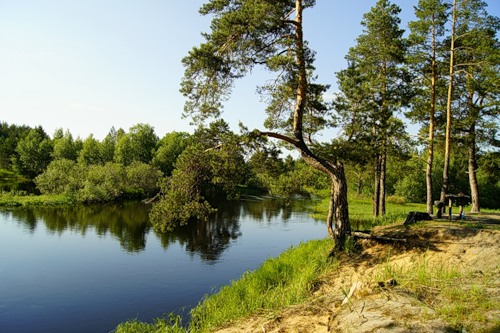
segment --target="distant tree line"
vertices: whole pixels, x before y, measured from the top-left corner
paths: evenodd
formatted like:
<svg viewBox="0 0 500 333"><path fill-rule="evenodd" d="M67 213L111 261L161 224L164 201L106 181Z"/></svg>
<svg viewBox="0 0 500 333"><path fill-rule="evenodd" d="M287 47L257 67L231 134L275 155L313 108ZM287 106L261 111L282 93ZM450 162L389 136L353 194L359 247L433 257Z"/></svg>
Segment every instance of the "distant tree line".
<svg viewBox="0 0 500 333"><path fill-rule="evenodd" d="M112 129L101 142L91 135L84 140L78 138L74 139L70 132L57 129L51 139L42 128L0 123L0 164L2 169L15 172L34 181L40 192L45 193L69 195L82 202L101 202L127 198L145 198L153 196L160 192L166 194L163 199L172 201L162 208L158 205L156 214L161 215L162 211L182 211L179 206L174 210L166 208L178 203L194 201L192 196L188 199L178 197L189 194L208 199L211 208L220 197L228 199L238 198L242 191L261 194L266 193L285 198L297 196L308 197L320 190L328 188L328 181L323 175L300 160L293 159L290 155L283 157L280 149L273 145L257 145L254 149L242 143L245 139L230 131L225 122L219 121L198 129L192 134L184 132L169 132L159 139L151 126L142 124L133 125L128 131ZM397 153L389 154L387 174L387 196L397 196L399 201L416 202L426 202L425 168L426 152L413 148L409 144L401 146ZM500 208L500 152L491 151L479 154L477 172L478 184L481 189L481 199L485 207ZM373 178L374 169L361 158L346 162L346 175L351 194L360 197L371 197L374 190ZM458 142L452 147L455 153L450 165L450 190L456 192L466 192L469 186L468 167L468 151ZM435 160L437 173L442 172L444 153L436 153ZM434 197L439 197L440 183L439 177L434 188ZM179 189L190 186L197 189L183 192ZM438 144L437 151L443 151Z"/></svg>
<svg viewBox="0 0 500 333"><path fill-rule="evenodd" d="M160 193L161 203L153 210L153 214L179 223L195 216L206 217L213 209L214 203L221 198L230 199L237 198L243 190L258 193L267 193L288 198L297 195L307 196L323 182L318 180L319 175L291 157L281 158L279 148L267 145L256 145L253 150L242 143L243 138L229 130L229 125L222 120L197 129L193 134L182 132L169 132L159 139L150 125L136 124L127 131L112 128L103 140L98 140L91 134L85 139L76 138L67 130L57 129L51 138L40 126L33 128L0 122L0 164L2 169L15 172L19 175L34 182L40 192L46 194L64 194L84 203L103 202L131 198L148 198Z"/></svg>

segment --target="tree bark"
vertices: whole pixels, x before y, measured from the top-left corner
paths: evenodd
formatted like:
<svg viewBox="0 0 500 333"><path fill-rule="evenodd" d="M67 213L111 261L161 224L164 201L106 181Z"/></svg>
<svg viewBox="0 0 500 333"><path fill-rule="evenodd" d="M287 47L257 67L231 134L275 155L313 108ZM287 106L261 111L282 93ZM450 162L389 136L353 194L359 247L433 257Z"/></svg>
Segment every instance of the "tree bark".
<svg viewBox="0 0 500 333"><path fill-rule="evenodd" d="M472 130L475 133L470 133L472 137L469 144L469 158L468 165L469 179L471 195L471 213L476 213L480 212L479 190L477 178L476 173L477 166L476 155L475 132L475 125Z"/></svg>
<svg viewBox="0 0 500 333"><path fill-rule="evenodd" d="M431 72L431 80L430 84L431 92L430 104L428 146L428 155L426 169L426 199L427 213L432 216L433 212L433 177L432 173L433 171L434 149L435 120L436 89L437 74L436 53L436 37L435 24L432 27L432 49Z"/></svg>
<svg viewBox="0 0 500 333"><path fill-rule="evenodd" d="M387 158L387 154L385 151L381 154L380 161L380 181L379 208L379 214L383 216L386 214L386 203L385 199L386 195L386 170Z"/></svg>
<svg viewBox="0 0 500 333"><path fill-rule="evenodd" d="M333 190L333 198L334 206L333 208L335 220L335 227L333 236L337 249L342 249L345 243L347 237L351 235L351 228L348 211L348 207L347 194L348 188L343 165L341 162L337 162L335 166L335 171L332 178Z"/></svg>
<svg viewBox="0 0 500 333"><path fill-rule="evenodd" d="M303 143L299 143L296 147L301 154L305 162L317 169L326 173L331 178L331 185L329 211L327 219L327 226L328 234L334 239L336 250L342 250L346 239L351 233L351 228L348 210L348 202L347 198L348 188L343 164L340 161L332 162L327 161L313 154Z"/></svg>
<svg viewBox="0 0 500 333"><path fill-rule="evenodd" d="M377 218L380 214L380 208L379 204L380 198L380 175L381 171L380 156L377 156L375 160L374 169L374 186L373 207L373 216Z"/></svg>

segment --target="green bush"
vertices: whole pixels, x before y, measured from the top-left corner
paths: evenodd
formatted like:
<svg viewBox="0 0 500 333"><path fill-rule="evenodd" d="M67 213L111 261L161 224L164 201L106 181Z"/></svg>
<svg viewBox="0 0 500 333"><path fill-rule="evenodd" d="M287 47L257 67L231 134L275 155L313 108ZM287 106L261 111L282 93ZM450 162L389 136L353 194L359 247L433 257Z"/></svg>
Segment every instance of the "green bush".
<svg viewBox="0 0 500 333"><path fill-rule="evenodd" d="M158 180L162 177L162 172L151 165L136 161L126 167L127 193L138 193L142 197L146 196L150 196L158 192L159 189L158 184Z"/></svg>
<svg viewBox="0 0 500 333"><path fill-rule="evenodd" d="M51 162L45 171L45 172L36 177L34 181L41 193L46 194L63 194L71 196L74 196L81 187L85 174L84 169L74 161L66 159L59 159Z"/></svg>
<svg viewBox="0 0 500 333"><path fill-rule="evenodd" d="M77 193L78 201L85 202L103 202L115 200L124 194L126 174L123 165L116 163L107 163L104 165L93 165L89 166L82 189Z"/></svg>

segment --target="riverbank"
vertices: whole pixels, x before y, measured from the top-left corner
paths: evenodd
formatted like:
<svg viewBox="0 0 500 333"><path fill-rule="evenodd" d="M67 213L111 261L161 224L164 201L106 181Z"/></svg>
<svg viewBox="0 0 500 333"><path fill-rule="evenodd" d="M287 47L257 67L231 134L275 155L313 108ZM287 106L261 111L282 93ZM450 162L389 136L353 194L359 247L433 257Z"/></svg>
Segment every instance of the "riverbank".
<svg viewBox="0 0 500 333"><path fill-rule="evenodd" d="M338 264L319 277L316 289L307 301L280 311L263 311L215 331L219 333L252 332L379 332L480 332L491 333L500 331L500 266L498 260L500 256L500 215L490 214L486 216L493 224L482 224L479 217L473 216L476 221L464 223L428 222L405 228L400 225L377 227L372 232L377 235L407 240L388 244L383 244L370 240L360 240L357 253L340 258Z"/></svg>
<svg viewBox="0 0 500 333"><path fill-rule="evenodd" d="M215 332L219 333L256 332L369 332L381 330L388 332L463 332L497 332L500 327L500 276L498 260L500 253L500 214L471 216L469 221L456 223L443 222L427 222L404 228L401 224L373 228L373 234L405 240L383 244L372 240L360 240L354 252L328 261L326 254L331 246L328 240L308 243L288 251L278 258L267 261L257 272L245 274L241 279L226 287L219 293L209 297L193 311L194 317L188 332ZM136 322L122 323L115 332L186 332L185 328L174 322L174 326L167 326L163 320L153 325ZM302 272L312 272L292 294L285 272L294 272L294 280L300 281ZM297 293L301 289L302 296L291 302L282 302L281 299ZM322 261L323 265L317 266L311 270L308 264ZM302 259L281 262L281 256ZM309 258L317 251L323 259ZM305 254L304 247L314 251ZM268 306L265 301L269 298L272 305ZM223 315L230 312L236 314L231 316ZM255 290L252 284L261 287Z"/></svg>
<svg viewBox="0 0 500 333"><path fill-rule="evenodd" d="M6 208L13 207L40 207L44 206L51 207L62 206L75 205L76 201L72 198L68 196L64 195L55 195L51 194L47 195L22 195L11 192L0 193L0 207Z"/></svg>

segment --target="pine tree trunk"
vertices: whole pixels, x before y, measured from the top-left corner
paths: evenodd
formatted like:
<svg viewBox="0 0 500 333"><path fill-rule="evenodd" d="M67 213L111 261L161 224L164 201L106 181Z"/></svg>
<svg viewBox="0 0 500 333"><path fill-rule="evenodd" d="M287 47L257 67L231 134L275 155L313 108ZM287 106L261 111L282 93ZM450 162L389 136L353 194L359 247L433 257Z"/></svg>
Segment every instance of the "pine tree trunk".
<svg viewBox="0 0 500 333"><path fill-rule="evenodd" d="M435 26L433 26L432 35L432 55L431 72L432 70L430 89L431 87L430 112L429 126L428 145L428 156L426 168L426 199L427 213L432 216L433 212L433 177L432 173L433 171L434 149L435 120L436 89L437 74L436 53Z"/></svg>
<svg viewBox="0 0 500 333"><path fill-rule="evenodd" d="M381 171L380 156L377 156L375 160L374 171L374 184L373 207L373 216L377 218L380 214L379 206L380 198L380 173Z"/></svg>
<svg viewBox="0 0 500 333"><path fill-rule="evenodd" d="M471 131L474 131L474 132L470 134L472 137L469 144L469 158L468 165L469 179L471 195L471 213L476 213L480 212L479 192L477 179L476 174L477 164L476 157L475 136L475 126L474 125Z"/></svg>
<svg viewBox="0 0 500 333"><path fill-rule="evenodd" d="M297 147L305 162L317 169L326 173L331 178L331 185L329 209L326 223L328 233L334 240L336 250L342 250L344 246L346 238L351 235L351 228L348 211L348 205L347 194L348 188L343 165L340 161L334 162L329 162L315 155L303 144L299 144Z"/></svg>
<svg viewBox="0 0 500 333"><path fill-rule="evenodd" d="M381 154L380 161L380 187L379 193L380 191L378 206L379 204L379 215L385 216L386 212L386 200L385 202L386 196L386 170L387 156L385 152Z"/></svg>
<svg viewBox="0 0 500 333"><path fill-rule="evenodd" d="M433 183L432 185L433 179L432 173L433 171L433 143L429 142L429 149L427 162L426 169L426 199L427 213L430 215L434 214L433 213Z"/></svg>
<svg viewBox="0 0 500 333"><path fill-rule="evenodd" d="M333 207L333 214L336 220L333 236L335 243L336 249L343 249L347 237L351 235L351 228L348 211L347 193L348 189L347 182L343 165L341 162L337 162L333 173L332 182L333 195L332 196L334 204Z"/></svg>

